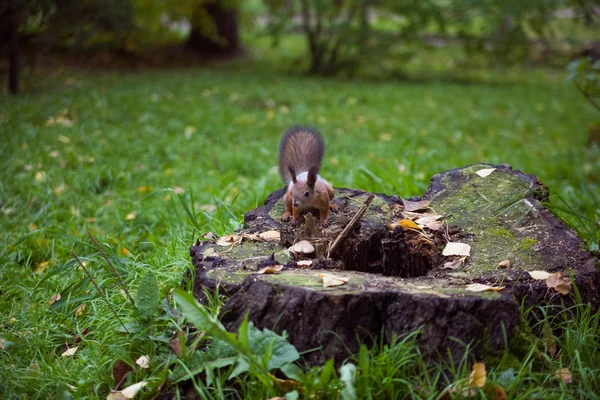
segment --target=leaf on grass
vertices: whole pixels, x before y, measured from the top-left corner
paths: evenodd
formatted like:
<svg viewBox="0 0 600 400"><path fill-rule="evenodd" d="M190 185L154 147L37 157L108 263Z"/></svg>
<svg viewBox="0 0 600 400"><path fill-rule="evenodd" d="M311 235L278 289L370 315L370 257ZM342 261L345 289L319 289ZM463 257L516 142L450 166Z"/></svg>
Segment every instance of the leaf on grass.
<svg viewBox="0 0 600 400"><path fill-rule="evenodd" d="M74 346L74 347L69 348L60 355L64 357L69 357L74 355L77 351L78 350L78 346Z"/></svg>
<svg viewBox="0 0 600 400"><path fill-rule="evenodd" d="M320 273L322 274L318 274L318 277L322 279L323 283L323 287L328 287L339 286L343 285L347 283L349 279L348 278L333 276L335 275L326 274Z"/></svg>
<svg viewBox="0 0 600 400"><path fill-rule="evenodd" d="M117 360L114 365L113 368L113 377L115 381L115 383L118 383L122 381L127 374L131 371L132 371L132 367L128 364L122 360Z"/></svg>
<svg viewBox="0 0 600 400"><path fill-rule="evenodd" d="M175 336L169 343L169 347L178 355L176 356L181 356L182 352L182 348L181 343L179 337L179 335L175 335Z"/></svg>
<svg viewBox="0 0 600 400"><path fill-rule="evenodd" d="M264 240L269 241L276 241L280 240L280 232L276 230L270 230L268 231L262 232L258 234L259 237Z"/></svg>
<svg viewBox="0 0 600 400"><path fill-rule="evenodd" d="M135 362L140 368L147 369L150 367L150 361L148 357L146 356L140 356Z"/></svg>
<svg viewBox="0 0 600 400"><path fill-rule="evenodd" d="M511 267L511 260L510 262L509 258L498 263L497 268L500 269L506 269Z"/></svg>
<svg viewBox="0 0 600 400"><path fill-rule="evenodd" d="M486 368L484 363L477 362L472 365L472 371L469 378L469 386L472 387L479 387L479 388L484 386L486 381Z"/></svg>
<svg viewBox="0 0 600 400"><path fill-rule="evenodd" d="M283 270L283 265L270 265L272 266L268 266L261 269L256 272L258 274L275 274Z"/></svg>
<svg viewBox="0 0 600 400"><path fill-rule="evenodd" d="M75 312L75 316L81 316L84 312L86 308L86 304L84 303L78 307Z"/></svg>
<svg viewBox="0 0 600 400"><path fill-rule="evenodd" d="M466 290L473 292L495 291L500 291L506 287L504 286L495 286L497 287L487 285L485 284L477 283L473 283L466 286Z"/></svg>
<svg viewBox="0 0 600 400"><path fill-rule="evenodd" d="M60 293L56 293L58 294L53 295L50 299L48 303L50 304L48 305L53 305L55 302L60 300L61 298L61 297Z"/></svg>
<svg viewBox="0 0 600 400"><path fill-rule="evenodd" d="M562 295L568 295L572 290L572 283L570 278L566 277L565 278L561 272L557 272L552 274L546 279L546 283L549 288L553 288L554 290Z"/></svg>
<svg viewBox="0 0 600 400"><path fill-rule="evenodd" d="M552 357L556 354L557 346L554 334L549 324L545 322L542 329L542 340L546 348L547 353Z"/></svg>
<svg viewBox="0 0 600 400"><path fill-rule="evenodd" d="M572 383L572 375L568 368L561 368L555 372L555 378L565 383Z"/></svg>
<svg viewBox="0 0 600 400"><path fill-rule="evenodd" d="M35 271L36 274L39 274L45 271L50 264L50 261L45 261L39 263Z"/></svg>
<svg viewBox="0 0 600 400"><path fill-rule="evenodd" d="M135 212L131 212L127 214L125 218L127 220L132 220L136 218L136 214Z"/></svg>
<svg viewBox="0 0 600 400"><path fill-rule="evenodd" d="M141 319L149 319L158 309L160 301L160 292L157 279L151 270L146 272L141 282L136 295L136 310Z"/></svg>
<svg viewBox="0 0 600 400"><path fill-rule="evenodd" d="M287 393L300 388L301 384L297 381L290 379L281 379L269 373L269 376L274 384L275 388L277 388L279 392ZM277 399L281 399L286 400L281 397L275 397L270 400Z"/></svg>
<svg viewBox="0 0 600 400"><path fill-rule="evenodd" d="M483 169L476 171L476 174L480 176L481 177L486 177L488 176L496 170L496 168L487 168Z"/></svg>
<svg viewBox="0 0 600 400"><path fill-rule="evenodd" d="M147 385L147 382L143 381L132 385L120 391L111 391L107 397L107 400L128 400L133 398L143 387Z"/></svg>
<svg viewBox="0 0 600 400"><path fill-rule="evenodd" d="M429 200L413 201L407 200L403 200L404 208L406 211L413 212L429 208Z"/></svg>
<svg viewBox="0 0 600 400"><path fill-rule="evenodd" d="M313 260L300 260L296 262L299 268L306 268L313 264Z"/></svg>
<svg viewBox="0 0 600 400"><path fill-rule="evenodd" d="M454 242L448 242L442 253L443 256L470 256L470 249L471 249L470 245L464 243Z"/></svg>
<svg viewBox="0 0 600 400"><path fill-rule="evenodd" d="M531 277L532 278L536 280L546 280L551 274L546 271L539 271L535 270L537 271L528 271L528 272Z"/></svg>
<svg viewBox="0 0 600 400"><path fill-rule="evenodd" d="M344 383L344 387L341 391L342 399L345 400L353 400L357 399L356 389L355 388L356 372L357 368L355 364L350 363L346 363L340 367L339 372L340 376L340 380Z"/></svg>
<svg viewBox="0 0 600 400"><path fill-rule="evenodd" d="M243 239L242 235L236 234L228 234L230 235L225 235L220 237L216 242L217 245L222 246L230 246L241 243L242 239Z"/></svg>

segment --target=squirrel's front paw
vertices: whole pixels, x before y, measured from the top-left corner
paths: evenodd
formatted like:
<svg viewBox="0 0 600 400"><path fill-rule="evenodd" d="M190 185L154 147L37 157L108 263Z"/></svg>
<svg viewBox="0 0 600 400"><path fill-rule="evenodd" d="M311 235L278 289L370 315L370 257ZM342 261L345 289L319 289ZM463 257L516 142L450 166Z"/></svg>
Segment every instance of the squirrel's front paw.
<svg viewBox="0 0 600 400"><path fill-rule="evenodd" d="M300 225L300 221L297 219L292 219L291 223L290 223L292 227L296 228L297 227Z"/></svg>
<svg viewBox="0 0 600 400"><path fill-rule="evenodd" d="M329 226L329 222L326 220L324 221L320 221L320 224L322 228L327 228Z"/></svg>
<svg viewBox="0 0 600 400"><path fill-rule="evenodd" d="M339 207L337 205L330 202L329 205L329 209L334 212L337 213L339 209Z"/></svg>
<svg viewBox="0 0 600 400"><path fill-rule="evenodd" d="M291 218L291 214L289 212L285 212L281 217L280 219L284 222L288 222Z"/></svg>

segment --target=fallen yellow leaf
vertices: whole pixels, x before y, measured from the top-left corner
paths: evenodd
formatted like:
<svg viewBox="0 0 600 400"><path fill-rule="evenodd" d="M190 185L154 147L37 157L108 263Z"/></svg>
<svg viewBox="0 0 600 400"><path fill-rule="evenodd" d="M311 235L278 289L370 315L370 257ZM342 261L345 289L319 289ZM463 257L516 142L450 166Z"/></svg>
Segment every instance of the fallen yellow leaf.
<svg viewBox="0 0 600 400"><path fill-rule="evenodd" d="M469 387L484 387L486 380L486 368L484 363L477 362L473 364L472 369L469 380Z"/></svg>

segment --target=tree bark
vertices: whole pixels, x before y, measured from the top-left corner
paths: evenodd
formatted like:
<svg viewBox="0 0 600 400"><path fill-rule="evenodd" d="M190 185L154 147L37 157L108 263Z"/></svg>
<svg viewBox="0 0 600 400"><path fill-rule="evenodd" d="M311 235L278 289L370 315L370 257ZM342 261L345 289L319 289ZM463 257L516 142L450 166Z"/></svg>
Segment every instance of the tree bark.
<svg viewBox="0 0 600 400"><path fill-rule="evenodd" d="M238 12L237 8L225 6L218 0L213 3L203 4L197 9L193 18L192 30L186 44L186 48L204 55L232 55L239 51ZM202 15L210 17L217 28L213 35L207 32L206 26L202 26Z"/></svg>

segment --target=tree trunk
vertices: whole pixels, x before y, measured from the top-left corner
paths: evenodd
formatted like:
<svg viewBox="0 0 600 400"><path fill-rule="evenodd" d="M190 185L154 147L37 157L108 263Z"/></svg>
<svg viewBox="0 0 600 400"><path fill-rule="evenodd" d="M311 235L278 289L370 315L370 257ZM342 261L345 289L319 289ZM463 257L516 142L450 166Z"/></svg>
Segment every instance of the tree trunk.
<svg viewBox="0 0 600 400"><path fill-rule="evenodd" d="M9 42L8 46L9 58L9 92L16 95L19 91L19 57L18 34L18 23L17 12L15 4L15 0L9 0L8 5L8 30Z"/></svg>
<svg viewBox="0 0 600 400"><path fill-rule="evenodd" d="M192 29L189 37L186 43L187 48L204 55L231 55L236 53L239 49L238 14L237 8L224 5L218 0L213 3L205 4L198 7L194 14L192 21ZM208 26L207 20L214 24L214 31L210 33L211 29Z"/></svg>

